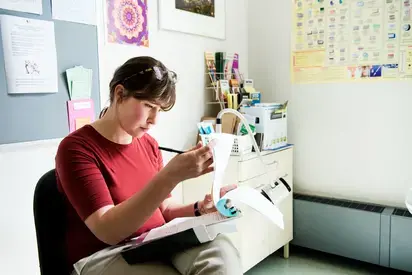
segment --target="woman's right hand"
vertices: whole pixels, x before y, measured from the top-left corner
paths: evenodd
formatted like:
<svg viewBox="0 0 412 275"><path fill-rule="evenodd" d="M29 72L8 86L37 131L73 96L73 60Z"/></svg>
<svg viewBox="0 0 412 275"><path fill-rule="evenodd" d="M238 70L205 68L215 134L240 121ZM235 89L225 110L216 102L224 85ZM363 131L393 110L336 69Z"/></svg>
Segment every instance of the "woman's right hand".
<svg viewBox="0 0 412 275"><path fill-rule="evenodd" d="M193 178L212 172L214 168L211 166L213 163L213 158L212 149L214 144L212 140L208 145L204 146L199 142L195 147L184 153L178 155L171 159L162 171L168 174L168 177L170 177L178 182Z"/></svg>

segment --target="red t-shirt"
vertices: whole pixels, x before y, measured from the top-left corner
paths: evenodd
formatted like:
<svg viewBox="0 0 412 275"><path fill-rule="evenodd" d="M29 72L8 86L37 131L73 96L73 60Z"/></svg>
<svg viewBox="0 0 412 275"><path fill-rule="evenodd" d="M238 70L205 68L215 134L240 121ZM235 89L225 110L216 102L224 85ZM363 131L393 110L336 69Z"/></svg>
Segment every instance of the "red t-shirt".
<svg viewBox="0 0 412 275"><path fill-rule="evenodd" d="M67 199L67 227L66 242L68 261L70 268L77 261L94 253L108 246L97 238L87 227L84 222L90 215L100 208L111 204L116 205L129 198L145 186L163 166L163 160L156 141L148 133L139 139L135 138L130 145L121 145L110 141L102 136L91 126L87 125L72 133L64 139L59 146L56 158L56 173L58 186ZM142 227L137 229L133 236L137 236L153 228L163 225L165 221L159 207Z"/></svg>

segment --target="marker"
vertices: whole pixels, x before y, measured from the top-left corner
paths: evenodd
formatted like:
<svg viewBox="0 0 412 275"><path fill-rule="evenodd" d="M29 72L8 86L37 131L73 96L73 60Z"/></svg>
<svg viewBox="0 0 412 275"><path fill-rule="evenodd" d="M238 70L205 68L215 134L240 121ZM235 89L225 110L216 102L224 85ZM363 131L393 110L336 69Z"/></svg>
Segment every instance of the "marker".
<svg viewBox="0 0 412 275"><path fill-rule="evenodd" d="M181 154L186 152L178 150L177 150L169 148L163 147L159 147L159 149L165 151L175 153Z"/></svg>

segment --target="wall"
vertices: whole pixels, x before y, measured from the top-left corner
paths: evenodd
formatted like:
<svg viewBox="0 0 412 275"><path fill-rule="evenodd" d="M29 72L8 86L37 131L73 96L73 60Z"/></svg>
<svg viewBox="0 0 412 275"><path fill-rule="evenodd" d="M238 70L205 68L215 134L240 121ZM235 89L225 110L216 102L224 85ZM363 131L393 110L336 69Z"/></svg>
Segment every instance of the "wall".
<svg viewBox="0 0 412 275"><path fill-rule="evenodd" d="M204 50L217 51L222 50L239 52L241 59L240 67L247 75L247 0L227 0L227 39L222 41L174 32L158 30L157 17L157 0L149 0L150 48L128 47L116 45L107 45L101 40L99 46L101 92L101 104L107 103L108 95L107 87L114 69L129 58L138 55L151 55L162 60L169 67L178 73L179 77L178 90L178 100L176 106L171 112L162 114L158 125L152 134L157 138L162 145L178 148L185 148L195 143L196 131L196 124L205 111L204 98ZM35 185L42 174L54 166L54 157L59 140L53 140L0 146L0 244L0 260L1 274L24 274L39 275L38 266L37 251L32 211L32 198ZM103 34L102 23L102 0L98 0L99 35ZM181 198L181 192L179 188L173 192L177 198ZM169 159L170 155L164 155L165 161ZM183 128L177 131L178 126Z"/></svg>
<svg viewBox="0 0 412 275"><path fill-rule="evenodd" d="M15 144L4 146L0 145L0 253L0 260L1 274L29 274L38 275L37 247L33 214L33 194L37 180L47 171L53 168L54 164L54 157L60 140L48 140L35 142Z"/></svg>
<svg viewBox="0 0 412 275"><path fill-rule="evenodd" d="M405 192L412 187L412 170L410 166L412 159L412 131L410 127L412 120L412 111L410 104L412 97L410 82L361 83L347 83L291 85L290 64L292 1L253 0L250 4L249 21L249 40L254 42L249 44L249 75L256 80L257 87L264 92L264 101L282 101L289 100L288 134L291 142L295 144L295 164L294 181L296 191L312 194L326 195L338 198L344 198L404 207Z"/></svg>

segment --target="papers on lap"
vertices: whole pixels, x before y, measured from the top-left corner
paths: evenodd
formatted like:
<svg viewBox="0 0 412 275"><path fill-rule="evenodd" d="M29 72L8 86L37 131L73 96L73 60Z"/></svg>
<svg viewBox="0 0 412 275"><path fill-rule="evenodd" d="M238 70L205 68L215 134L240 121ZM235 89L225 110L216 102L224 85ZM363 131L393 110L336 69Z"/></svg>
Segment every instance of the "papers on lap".
<svg viewBox="0 0 412 275"><path fill-rule="evenodd" d="M227 218L223 216L217 212L197 217L193 217L177 218L162 226L157 228L152 229L144 238L143 243L175 234L183 231L201 226L207 227L218 223L225 222L235 219L236 218ZM201 242L203 240L198 240Z"/></svg>
<svg viewBox="0 0 412 275"><path fill-rule="evenodd" d="M228 218L223 216L216 212L216 213L205 215L199 217L181 218L177 218L161 227L156 228L130 242L122 249L121 254L125 261L130 264L136 264L151 261L157 261L166 260L176 253L189 249L203 243L212 241L220 234L231 233L236 232L236 225L235 220L238 217Z"/></svg>

